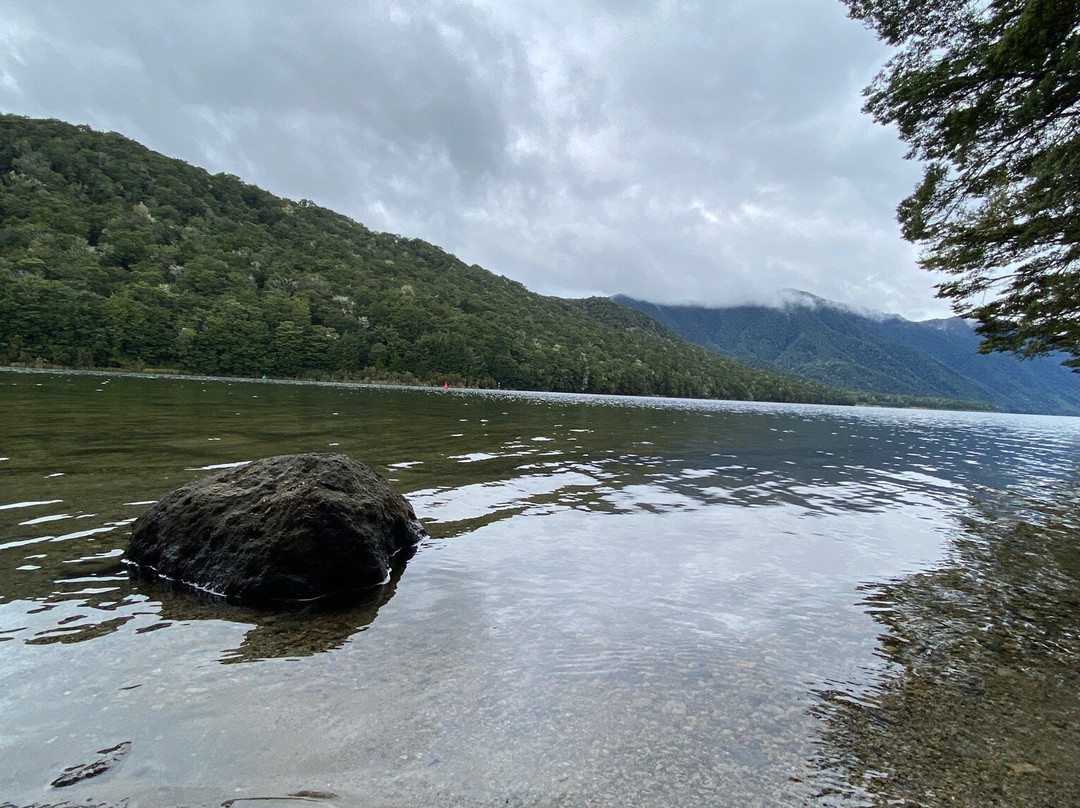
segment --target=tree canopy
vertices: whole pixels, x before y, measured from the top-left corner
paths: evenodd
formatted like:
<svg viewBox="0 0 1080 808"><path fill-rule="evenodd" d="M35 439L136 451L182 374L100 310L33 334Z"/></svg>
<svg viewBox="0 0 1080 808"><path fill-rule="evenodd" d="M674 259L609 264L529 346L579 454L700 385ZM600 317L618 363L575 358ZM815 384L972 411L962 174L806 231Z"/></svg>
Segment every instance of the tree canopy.
<svg viewBox="0 0 1080 808"><path fill-rule="evenodd" d="M1011 351L1026 357L1059 351L1070 355L1064 363L1080 371L1080 4L1074 0L844 0L851 14L875 30L884 42L899 49L866 91L866 109L881 123L894 124L910 147L908 157L925 162L923 181L897 208L905 239L922 245L921 265L952 276L938 286L940 296L951 300L957 314L977 320L983 351Z"/></svg>
<svg viewBox="0 0 1080 808"><path fill-rule="evenodd" d="M376 232L309 201L288 201L226 174L215 175L151 151L119 135L53 121L0 115L0 363L172 370L221 375L411 382L599 393L854 403L864 398L752 369L687 343L640 312L629 311L606 299L568 300L542 296L420 240Z"/></svg>

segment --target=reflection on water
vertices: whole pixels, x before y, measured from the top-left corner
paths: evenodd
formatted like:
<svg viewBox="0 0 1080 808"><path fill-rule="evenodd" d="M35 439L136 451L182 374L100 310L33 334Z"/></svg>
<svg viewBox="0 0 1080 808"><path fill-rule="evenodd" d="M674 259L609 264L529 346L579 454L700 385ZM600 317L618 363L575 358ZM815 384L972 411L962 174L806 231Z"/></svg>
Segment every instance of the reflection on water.
<svg viewBox="0 0 1080 808"><path fill-rule="evenodd" d="M56 374L0 373L0 798L15 804L288 804L314 800L339 806L465 805L775 805L948 804L950 771L986 785L969 793L1008 804L1048 804L1075 780L1065 758L1075 747L1068 667L1076 658L1076 524L1045 513L1079 476L1080 422L1072 419L564 396L490 394ZM432 538L371 601L313 615L259 613L200 601L128 577L119 561L133 520L164 493L207 471L277 453L341 451L384 472L411 501ZM131 750L107 773L60 791L48 786L64 770L128 741ZM1038 736L1044 752L1012 756L1032 725L1065 723Z"/></svg>
<svg viewBox="0 0 1080 808"><path fill-rule="evenodd" d="M323 602L303 610L293 609L286 611L258 610L231 605L209 596L201 596L186 589L176 591L158 582L140 579L139 586L160 603L160 621L142 631L164 629L174 623L196 620L226 620L251 625L238 648L224 650L220 660L225 663L258 661L264 659L305 657L339 648L352 636L366 629L376 618L380 610L394 595L405 565L401 563L392 570L390 580L359 595L353 594L343 603Z"/></svg>
<svg viewBox="0 0 1080 808"><path fill-rule="evenodd" d="M839 792L870 805L953 804L986 806L1070 805L1080 793L1080 558L1080 490L1065 487L1045 491L1042 501L1025 503L1009 516L974 511L954 538L947 565L866 588L865 606L884 627L879 653L890 663L891 673L861 692L825 691L821 711L828 721L824 761L846 772L848 783Z"/></svg>

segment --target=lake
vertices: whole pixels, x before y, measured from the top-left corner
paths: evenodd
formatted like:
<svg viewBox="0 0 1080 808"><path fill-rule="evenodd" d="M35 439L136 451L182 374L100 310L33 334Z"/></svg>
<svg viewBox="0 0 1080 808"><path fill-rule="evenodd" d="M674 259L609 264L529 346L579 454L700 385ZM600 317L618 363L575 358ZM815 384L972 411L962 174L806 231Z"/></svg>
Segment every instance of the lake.
<svg viewBox="0 0 1080 808"><path fill-rule="evenodd" d="M217 806L516 806L1063 805L1080 792L1080 420L1056 417L369 387L0 371L0 805ZM412 503L431 537L390 583L354 605L314 614L257 613L130 580L120 560L134 519L169 490L212 470L278 453L340 451L383 472ZM102 760L107 772L66 786L52 784L67 768Z"/></svg>

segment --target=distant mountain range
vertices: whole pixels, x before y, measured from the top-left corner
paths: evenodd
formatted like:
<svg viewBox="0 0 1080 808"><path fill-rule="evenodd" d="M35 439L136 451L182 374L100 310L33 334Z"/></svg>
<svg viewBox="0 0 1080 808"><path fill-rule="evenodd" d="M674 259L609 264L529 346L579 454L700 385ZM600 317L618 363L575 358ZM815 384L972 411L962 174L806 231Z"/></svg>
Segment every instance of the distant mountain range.
<svg viewBox="0 0 1080 808"><path fill-rule="evenodd" d="M1002 411L1080 416L1080 375L1062 366L1056 357L1022 360L1006 354L978 354L979 338L967 321L955 318L915 322L893 315L860 312L802 292L793 294L782 307L744 306L717 308L660 305L620 296L613 297L616 302L649 315L680 335L719 354L762 368L848 390L982 402Z"/></svg>

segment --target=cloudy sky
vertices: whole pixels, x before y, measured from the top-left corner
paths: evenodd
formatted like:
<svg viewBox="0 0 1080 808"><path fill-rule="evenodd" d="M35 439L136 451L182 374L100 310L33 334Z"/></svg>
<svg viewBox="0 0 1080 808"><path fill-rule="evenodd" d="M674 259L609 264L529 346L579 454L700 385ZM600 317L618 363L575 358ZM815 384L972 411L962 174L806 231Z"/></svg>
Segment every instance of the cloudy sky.
<svg viewBox="0 0 1080 808"><path fill-rule="evenodd" d="M893 134L861 113L860 91L888 56L873 34L847 18L840 0L436 0L429 2L224 0L55 2L6 0L0 19L0 111L57 118L126 134L156 150L214 171L227 171L285 197L311 199L372 227L434 242L465 260L520 281L539 292L569 296L622 293L659 302L722 304L774 301L788 287L854 305L920 318L948 313L894 222L894 205L914 187L918 172Z"/></svg>

